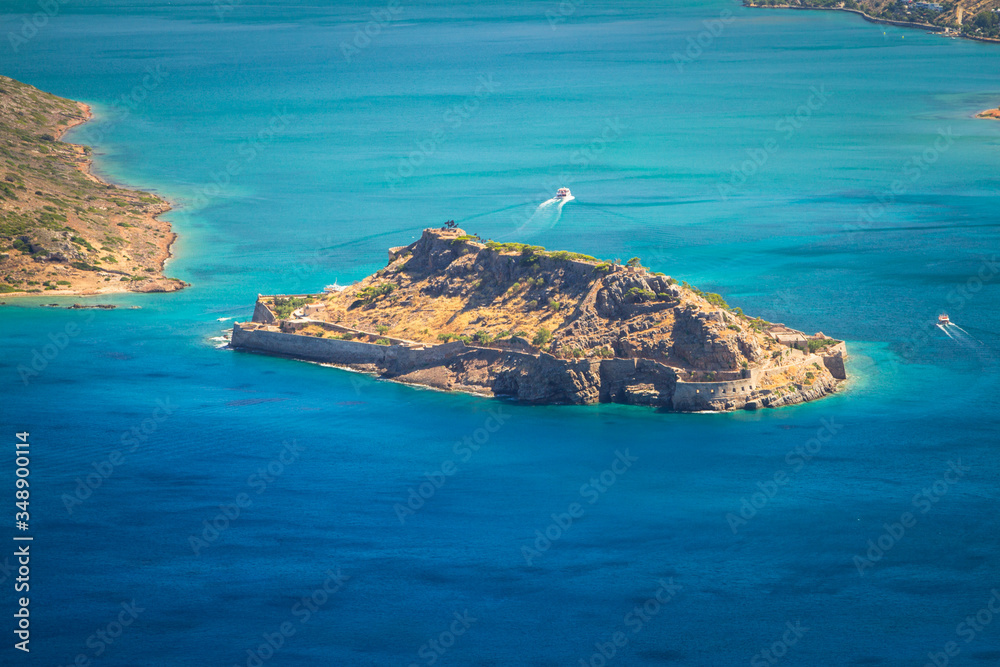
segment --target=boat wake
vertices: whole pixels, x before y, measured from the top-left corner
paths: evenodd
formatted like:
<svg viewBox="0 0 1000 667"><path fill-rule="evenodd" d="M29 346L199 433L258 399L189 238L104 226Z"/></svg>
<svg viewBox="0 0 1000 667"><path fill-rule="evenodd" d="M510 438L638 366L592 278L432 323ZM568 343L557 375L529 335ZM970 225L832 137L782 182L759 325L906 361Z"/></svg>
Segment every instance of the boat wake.
<svg viewBox="0 0 1000 667"><path fill-rule="evenodd" d="M937 325L948 337L965 347L972 348L979 347L983 345L982 341L978 340L964 329L953 322L944 322Z"/></svg>
<svg viewBox="0 0 1000 667"><path fill-rule="evenodd" d="M566 203L575 199L571 194L563 197L554 197L539 204L533 214L519 227L515 231L512 236L523 239L548 231L555 227L561 217L562 210Z"/></svg>
<svg viewBox="0 0 1000 667"><path fill-rule="evenodd" d="M982 342L972 336L966 331L957 325L953 324L949 324L949 329L953 329L953 338L965 347L978 347L982 345Z"/></svg>

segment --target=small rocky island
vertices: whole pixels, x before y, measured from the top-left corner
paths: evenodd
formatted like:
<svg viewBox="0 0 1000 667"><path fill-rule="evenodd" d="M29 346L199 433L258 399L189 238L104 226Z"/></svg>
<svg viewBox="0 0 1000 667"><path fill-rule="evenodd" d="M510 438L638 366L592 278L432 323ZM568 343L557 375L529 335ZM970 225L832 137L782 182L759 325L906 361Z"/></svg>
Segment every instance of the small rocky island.
<svg viewBox="0 0 1000 667"><path fill-rule="evenodd" d="M232 348L317 362L373 373L398 382L546 404L626 403L677 411L722 411L782 406L817 399L835 391L845 376L845 342L752 318L727 305L722 298L642 267L637 257L623 265L565 251L551 252L537 246L481 240L458 228L426 229L419 240L407 246L390 249L388 266L356 284L318 294L258 296L252 321L233 325Z"/></svg>

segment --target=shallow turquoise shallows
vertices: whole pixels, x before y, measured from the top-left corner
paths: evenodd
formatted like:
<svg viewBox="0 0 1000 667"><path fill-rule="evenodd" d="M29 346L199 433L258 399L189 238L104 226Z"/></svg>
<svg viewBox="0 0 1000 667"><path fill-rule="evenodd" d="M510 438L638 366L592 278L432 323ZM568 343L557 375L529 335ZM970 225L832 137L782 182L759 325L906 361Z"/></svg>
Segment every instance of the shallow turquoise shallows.
<svg viewBox="0 0 1000 667"><path fill-rule="evenodd" d="M871 24L844 13L744 9L731 1L376 4L365 6L308 0L275 6L241 0L90 0L67 3L15 51L8 37L38 5L20 0L2 3L0 72L94 107L96 120L71 132L68 140L95 145L96 171L108 179L157 191L177 204L168 216L180 236L167 272L193 284L179 294L97 297L116 311L38 308L57 299L9 300L1 312L4 439L31 432L31 655L13 650L13 546L1 558L2 665L418 665L849 665L998 664L1000 621L987 607L1000 584L998 420L1000 123L972 118L1000 101L1000 47ZM643 263L716 293L750 314L848 340L852 378L843 392L817 403L757 413L678 415L622 406L534 407L405 387L334 369L220 349L222 330L249 316L257 293L301 292L358 279L384 265L386 251L451 218L471 233ZM577 197L558 211L536 208L563 185ZM11 445L0 466L2 497L14 495ZM21 377L36 353L52 357L36 375ZM962 329L933 326L943 311Z"/></svg>

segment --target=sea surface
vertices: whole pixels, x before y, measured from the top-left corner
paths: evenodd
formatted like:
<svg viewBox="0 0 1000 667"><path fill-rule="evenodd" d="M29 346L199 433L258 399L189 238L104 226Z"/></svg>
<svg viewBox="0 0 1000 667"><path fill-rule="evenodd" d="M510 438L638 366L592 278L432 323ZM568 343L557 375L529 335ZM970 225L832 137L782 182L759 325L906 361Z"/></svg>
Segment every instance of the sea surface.
<svg viewBox="0 0 1000 667"><path fill-rule="evenodd" d="M192 284L178 294L8 300L0 311L3 526L13 537L14 433L31 432L31 655L14 650L14 541L0 554L3 665L593 665L899 665L1000 663L1000 620L987 606L1000 587L998 400L1000 333L1000 123L972 118L1000 101L1000 47L867 23L844 13L749 10L727 0L669 2L376 3L120 0L65 0L33 33L23 26L41 5L18 0L0 6L0 73L94 107L96 118L67 137L95 147L95 172L110 180L156 191L177 205L167 216L180 236L167 272ZM452 218L470 233L642 263L723 296L746 313L849 341L851 381L834 397L791 408L730 414L669 414L627 406L535 407L406 387L322 366L228 351L220 337L233 321L248 319L257 293L302 292L359 279L385 264L387 251ZM560 185L572 188L574 202L539 208ZM65 310L73 302L117 304L117 310ZM934 326L943 311L962 329Z"/></svg>

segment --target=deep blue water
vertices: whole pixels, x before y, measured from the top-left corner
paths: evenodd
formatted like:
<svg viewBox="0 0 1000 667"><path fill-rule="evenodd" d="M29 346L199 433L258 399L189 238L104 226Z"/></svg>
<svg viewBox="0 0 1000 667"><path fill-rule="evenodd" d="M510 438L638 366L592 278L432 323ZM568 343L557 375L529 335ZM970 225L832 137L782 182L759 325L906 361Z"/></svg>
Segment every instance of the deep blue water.
<svg viewBox="0 0 1000 667"><path fill-rule="evenodd" d="M193 284L179 294L96 298L140 310L82 311L37 308L45 299L9 302L1 312L4 440L30 430L32 446L31 655L14 651L9 618L2 664L181 665L251 665L266 636L287 631L267 665L576 665L622 632L627 640L608 665L920 665L955 641L954 665L1000 663L1000 619L964 627L1000 586L997 452L1000 298L996 264L1000 124L971 118L999 101L1000 48L874 25L833 12L748 11L730 2L371 5L89 1L69 2L16 51L4 37L0 71L54 93L91 103L99 117L69 137L96 146L98 171L110 179L158 191L178 204L168 216L181 236L168 272ZM845 392L817 403L754 414L674 415L621 406L530 407L403 387L320 366L217 350L224 317L248 318L257 292L301 291L360 278L384 264L386 250L449 218L484 237L517 238L606 257L632 257L714 292L748 312L849 341L852 379ZM81 328L39 374L23 382L17 372L71 323ZM372 13L399 9L357 53L343 51ZM576 194L559 218L531 213L562 184ZM0 34L17 31L35 2L4 2ZM619 453L635 460L600 493L591 484ZM79 481L110 467L111 473L83 502L73 502ZM250 502L215 535L204 527L239 499ZM930 324L945 310L968 333L948 337ZM664 579L681 588L636 616ZM889 548L860 573L857 562L879 538ZM761 507L733 532L730 524L745 498ZM574 502L583 512L566 529L549 527ZM412 490L431 495L413 514L399 515ZM4 615L15 611L11 574L0 587ZM0 486L13 496L13 455L5 455ZM458 470L431 493L426 483L451 461ZM134 601L134 620L117 635L122 604ZM914 515L901 536L895 527L906 511Z"/></svg>

